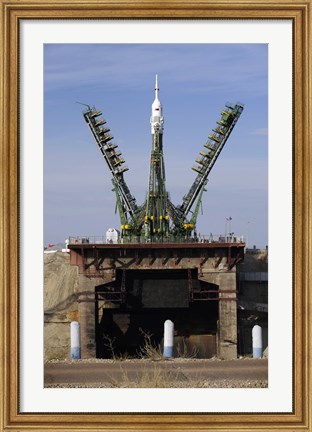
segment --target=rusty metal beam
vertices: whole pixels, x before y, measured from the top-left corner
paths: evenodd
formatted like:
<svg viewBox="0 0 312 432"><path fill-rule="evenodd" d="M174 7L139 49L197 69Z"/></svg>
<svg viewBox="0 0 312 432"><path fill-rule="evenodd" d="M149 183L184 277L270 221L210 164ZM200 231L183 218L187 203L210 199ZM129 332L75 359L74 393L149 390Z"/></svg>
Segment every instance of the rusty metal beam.
<svg viewBox="0 0 312 432"><path fill-rule="evenodd" d="M109 250L116 249L122 250L129 249L223 249L232 248L236 247L240 249L245 249L245 243L223 243L219 242L211 243L197 243L191 243L131 243L109 244L93 244L89 243L73 244L68 245L69 250L86 249L90 249L94 247L101 249L105 249Z"/></svg>

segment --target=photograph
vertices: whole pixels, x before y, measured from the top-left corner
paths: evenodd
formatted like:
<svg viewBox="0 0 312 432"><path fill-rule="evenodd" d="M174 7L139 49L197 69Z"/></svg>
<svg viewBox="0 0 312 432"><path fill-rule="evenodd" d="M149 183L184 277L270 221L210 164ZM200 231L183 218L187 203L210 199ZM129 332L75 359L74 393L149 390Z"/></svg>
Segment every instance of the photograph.
<svg viewBox="0 0 312 432"><path fill-rule="evenodd" d="M265 44L44 44L44 327L45 385L49 387L257 387L268 387L268 48Z"/></svg>

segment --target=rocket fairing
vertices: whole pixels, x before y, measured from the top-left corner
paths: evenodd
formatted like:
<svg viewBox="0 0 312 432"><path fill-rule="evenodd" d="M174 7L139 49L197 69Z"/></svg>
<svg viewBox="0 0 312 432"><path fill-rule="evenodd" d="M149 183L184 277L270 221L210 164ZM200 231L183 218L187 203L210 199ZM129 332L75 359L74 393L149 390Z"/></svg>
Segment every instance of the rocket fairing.
<svg viewBox="0 0 312 432"><path fill-rule="evenodd" d="M155 91L155 97L154 101L152 105L152 112L150 120L151 126L151 132L154 136L156 130L157 131L161 134L163 133L163 127L164 121L162 109L162 105L158 97L159 90L158 83L158 77L156 74Z"/></svg>

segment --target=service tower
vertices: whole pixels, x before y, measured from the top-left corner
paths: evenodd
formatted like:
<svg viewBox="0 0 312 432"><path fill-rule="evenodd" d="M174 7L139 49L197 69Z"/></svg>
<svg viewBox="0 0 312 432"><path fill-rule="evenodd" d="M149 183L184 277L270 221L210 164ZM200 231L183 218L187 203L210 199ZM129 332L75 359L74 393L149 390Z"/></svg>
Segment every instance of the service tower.
<svg viewBox="0 0 312 432"><path fill-rule="evenodd" d="M238 102L234 105L227 103L221 111L221 115L204 145L205 149L200 151L200 157L196 158L197 165L191 167L197 175L187 194L183 197L181 205L176 205L171 202L165 186L165 173L163 147L163 129L164 121L162 104L159 99L159 91L158 78L156 74L155 91L155 97L152 107L150 122L151 126L152 146L147 197L143 205L137 205L135 197L131 193L123 175L128 169L116 143L112 143L113 137L106 125L105 119L101 118L102 112L98 109L87 105L87 109L83 114L85 120L88 125L107 164L112 176L113 189L116 195L116 202L120 217L121 239L125 242L141 241L139 242L177 242L197 238L196 229L196 223L203 196L209 175L224 146L233 130L243 110L243 104Z"/></svg>

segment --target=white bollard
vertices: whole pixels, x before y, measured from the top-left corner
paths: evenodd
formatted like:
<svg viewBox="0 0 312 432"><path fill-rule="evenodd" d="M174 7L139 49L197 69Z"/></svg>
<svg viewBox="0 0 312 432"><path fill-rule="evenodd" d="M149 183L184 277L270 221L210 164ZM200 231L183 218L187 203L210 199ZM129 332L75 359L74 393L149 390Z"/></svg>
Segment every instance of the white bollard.
<svg viewBox="0 0 312 432"><path fill-rule="evenodd" d="M80 334L80 325L77 321L72 321L70 326L71 346L71 358L74 359L80 359L81 357L81 353Z"/></svg>
<svg viewBox="0 0 312 432"><path fill-rule="evenodd" d="M170 320L166 320L164 324L164 347L163 356L168 358L173 357L174 337L174 323Z"/></svg>
<svg viewBox="0 0 312 432"><path fill-rule="evenodd" d="M263 353L262 338L262 329L259 325L255 325L252 330L252 338L253 354L253 358L262 358Z"/></svg>

